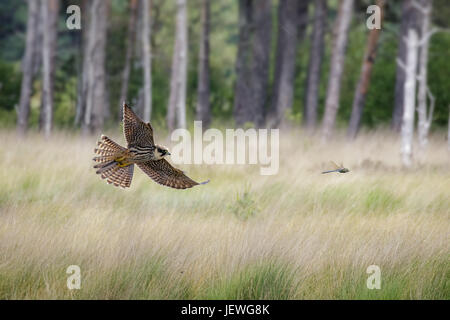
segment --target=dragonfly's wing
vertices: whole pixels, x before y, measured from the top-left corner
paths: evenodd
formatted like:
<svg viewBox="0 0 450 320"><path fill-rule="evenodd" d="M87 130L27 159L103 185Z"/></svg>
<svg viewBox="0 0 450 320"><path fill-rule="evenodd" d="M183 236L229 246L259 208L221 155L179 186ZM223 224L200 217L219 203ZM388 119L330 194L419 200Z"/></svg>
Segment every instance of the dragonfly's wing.
<svg viewBox="0 0 450 320"><path fill-rule="evenodd" d="M343 166L338 166L334 161L330 161L335 170L341 169L342 167Z"/></svg>

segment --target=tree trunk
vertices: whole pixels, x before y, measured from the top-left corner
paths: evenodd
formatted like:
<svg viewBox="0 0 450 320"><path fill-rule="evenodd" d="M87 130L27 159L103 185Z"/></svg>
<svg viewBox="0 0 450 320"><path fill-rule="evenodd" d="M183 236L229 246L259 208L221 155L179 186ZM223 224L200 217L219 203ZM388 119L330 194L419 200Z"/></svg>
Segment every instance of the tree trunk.
<svg viewBox="0 0 450 320"><path fill-rule="evenodd" d="M106 41L107 23L110 1L92 0L90 4L87 51L84 59L87 59L84 71L87 75L86 87L83 91L86 95L86 104L84 114L83 133L92 133L100 130L103 126L104 117L107 102L105 92L105 51Z"/></svg>
<svg viewBox="0 0 450 320"><path fill-rule="evenodd" d="M450 151L450 106L449 104L449 109L448 124L447 142L448 146L448 150Z"/></svg>
<svg viewBox="0 0 450 320"><path fill-rule="evenodd" d="M409 28L406 44L407 59L406 57L404 92L404 111L401 131L402 137L402 145L401 152L403 165L406 167L410 167L412 163L412 146L414 131L414 124L416 81L416 75L418 52L418 36L416 30Z"/></svg>
<svg viewBox="0 0 450 320"><path fill-rule="evenodd" d="M238 48L236 62L236 76L235 93L233 114L237 125L240 126L250 119L250 115L248 115L248 107L251 102L250 69L251 48L252 10L252 0L239 0L239 33Z"/></svg>
<svg viewBox="0 0 450 320"><path fill-rule="evenodd" d="M30 99L32 94L33 74L34 65L35 65L38 53L35 51L39 28L38 25L40 10L40 1L36 0L28 0L28 10L27 27L25 51L22 63L22 73L21 92L17 118L17 129L20 135L24 135L28 128L28 122L30 111Z"/></svg>
<svg viewBox="0 0 450 320"><path fill-rule="evenodd" d="M203 0L201 17L202 31L200 43L198 74L198 87L197 98L196 119L202 121L204 129L210 126L211 116L209 97L210 99L209 66L209 39L210 17L210 0Z"/></svg>
<svg viewBox="0 0 450 320"><path fill-rule="evenodd" d="M401 21L398 44L397 60L404 61L406 60L406 44L404 40L407 37L409 28L413 28L419 31L420 20L420 16L417 10L412 5L412 0L403 0L401 17ZM395 95L395 99L391 128L399 133L402 126L404 98L404 92L405 72L401 66L397 65L396 72Z"/></svg>
<svg viewBox="0 0 450 320"><path fill-rule="evenodd" d="M329 139L334 128L337 113L339 105L341 80L344 68L345 60L345 53L347 44L349 27L350 26L353 10L354 0L341 0L335 31L335 37L331 59L331 63L325 108L325 113L322 125L322 140L325 141Z"/></svg>
<svg viewBox="0 0 450 320"><path fill-rule="evenodd" d="M83 87L81 79L83 79L83 61L82 57L83 47L83 32L78 32L75 38L77 49L76 61L77 81L77 90L76 107L76 112L74 121L74 125L77 126L80 124L82 116L82 99ZM83 28L84 25L82 21Z"/></svg>
<svg viewBox="0 0 450 320"><path fill-rule="evenodd" d="M42 97L40 115L40 129L46 138L50 136L52 128L53 112L53 96L54 74L54 64L56 47L57 31L57 25L59 5L59 0L48 0L43 2L41 6L42 32L43 36L42 55L42 79Z"/></svg>
<svg viewBox="0 0 450 320"><path fill-rule="evenodd" d="M278 126L284 119L287 111L292 108L294 88L294 84L295 66L297 50L297 43L303 36L306 24L308 9L308 1L304 1L300 2L296 0L281 0L278 9L278 35L276 56L275 75L272 96L272 104L270 113L270 117L275 119L270 119L272 127Z"/></svg>
<svg viewBox="0 0 450 320"><path fill-rule="evenodd" d="M405 78L405 72L401 66L397 65L396 70L395 97L393 114L391 128L396 131L400 131L402 121L403 111L404 86ZM404 61L406 60L406 44L404 41L409 26L410 0L403 0L402 6L401 21L399 35L397 55L397 60Z"/></svg>
<svg viewBox="0 0 450 320"><path fill-rule="evenodd" d="M315 10L313 32L311 38L311 43L310 58L307 78L305 106L305 118L304 120L307 128L310 132L316 127L317 119L318 94L319 90L321 67L322 60L324 49L324 38L326 26L327 8L327 0L317 0L315 3Z"/></svg>
<svg viewBox="0 0 450 320"><path fill-rule="evenodd" d="M84 118L86 105L87 95L88 83L89 57L89 30L90 24L89 17L89 13L91 9L91 2L87 0L83 0L81 3L81 12L85 12L88 14L82 14L81 17L82 30L81 39L80 52L82 52L82 61L77 83L78 88L77 91L76 113L75 120L75 125L80 125L81 123L84 128Z"/></svg>
<svg viewBox="0 0 450 320"><path fill-rule="evenodd" d="M94 132L102 130L105 116L109 111L108 101L106 93L106 81L105 60L106 50L107 28L110 3L109 1L100 1L103 2L99 6L99 10L98 33L94 47L95 53L93 61L96 67L93 85L94 89L93 92L92 125L92 131Z"/></svg>
<svg viewBox="0 0 450 320"><path fill-rule="evenodd" d="M272 0L259 0L253 7L254 26L253 53L252 75L251 79L252 87L252 97L253 97L249 106L249 113L246 113L252 117L245 120L253 123L258 127L263 126L265 118L265 106L267 99L267 95L269 76L269 69L271 42L271 34L272 26L271 22L272 14Z"/></svg>
<svg viewBox="0 0 450 320"><path fill-rule="evenodd" d="M177 0L176 32L174 49L171 74L170 94L167 119L169 132L170 132L176 128L186 128L186 93L187 59L187 15L186 0Z"/></svg>
<svg viewBox="0 0 450 320"><path fill-rule="evenodd" d="M142 0L142 15L143 29L141 34L142 38L142 55L144 71L144 98L143 115L143 119L145 122L149 122L151 117L152 103L151 73L151 53L150 38L151 34L150 11L150 0Z"/></svg>
<svg viewBox="0 0 450 320"><path fill-rule="evenodd" d="M419 77L418 84L419 82L418 95L418 128L419 146L422 148L426 147L428 140L428 134L431 124L433 112L434 101L431 102L430 108L428 111L427 102L427 95L428 93L427 76L428 52L429 48L429 38L427 35L430 31L430 19L432 7L432 1L430 0L420 1L424 4L423 9L424 11L422 16L421 35L423 42L420 47L419 70Z"/></svg>
<svg viewBox="0 0 450 320"><path fill-rule="evenodd" d="M348 138L353 139L355 138L359 129L362 115L366 99L366 95L369 88L372 69L375 60L378 40L381 29L372 29L369 33L367 45L364 57L359 80L356 89L353 102L351 117L347 133ZM382 22L383 14L384 0L377 0L376 4L380 7L381 14L380 15L380 19Z"/></svg>
<svg viewBox="0 0 450 320"><path fill-rule="evenodd" d="M120 97L118 105L118 118L120 121L122 120L123 104L127 99L129 83L130 72L131 62L133 54L134 42L136 34L137 7L137 0L131 0L129 4L129 12L130 16L128 26L128 32L126 42L126 53L125 64L124 69L122 75L122 82L121 86Z"/></svg>

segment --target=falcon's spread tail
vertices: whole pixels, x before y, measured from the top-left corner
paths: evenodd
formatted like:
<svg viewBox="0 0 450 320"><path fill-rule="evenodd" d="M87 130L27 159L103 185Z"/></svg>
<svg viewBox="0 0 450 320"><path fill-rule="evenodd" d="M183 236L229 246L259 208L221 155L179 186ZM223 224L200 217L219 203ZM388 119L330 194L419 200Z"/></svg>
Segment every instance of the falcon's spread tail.
<svg viewBox="0 0 450 320"><path fill-rule="evenodd" d="M94 150L99 156L93 158L94 162L99 162L93 167L97 169L96 173L101 175L102 179L106 179L108 183L125 188L130 186L133 175L134 165L132 164L127 165L124 161L124 153L127 149L119 145L107 137L102 134L101 139L98 143L98 147Z"/></svg>

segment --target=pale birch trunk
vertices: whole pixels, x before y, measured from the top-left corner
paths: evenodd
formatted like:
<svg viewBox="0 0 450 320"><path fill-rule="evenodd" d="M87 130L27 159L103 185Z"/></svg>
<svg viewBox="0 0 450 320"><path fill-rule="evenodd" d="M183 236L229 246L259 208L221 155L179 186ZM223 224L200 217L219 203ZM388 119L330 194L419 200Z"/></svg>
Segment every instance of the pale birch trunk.
<svg viewBox="0 0 450 320"><path fill-rule="evenodd" d="M77 99L76 108L75 125L79 125L81 124L84 129L84 121L86 109L86 105L88 89L88 85L89 55L89 41L90 19L90 6L93 4L87 0L83 0L81 4L81 12L87 12L81 15L82 26L81 45L82 59L81 66L81 70L79 74L78 81Z"/></svg>
<svg viewBox="0 0 450 320"><path fill-rule="evenodd" d="M106 71L105 66L106 50L107 28L109 17L109 10L111 3L108 1L102 1L101 5L99 7L98 18L98 33L96 37L94 62L95 68L95 76L93 84L93 93L94 97L93 101L94 105L92 109L92 133L102 129L105 117L109 112L106 84Z"/></svg>
<svg viewBox="0 0 450 320"><path fill-rule="evenodd" d="M41 9L41 21L43 38L42 53L42 94L40 114L40 129L46 138L49 138L52 128L54 103L53 102L54 70L54 64L56 47L57 31L57 25L59 5L59 0L48 0L42 2Z"/></svg>
<svg viewBox="0 0 450 320"><path fill-rule="evenodd" d="M419 85L417 98L418 108L418 135L419 145L422 149L428 144L428 134L431 124L433 112L434 101L432 101L429 109L427 103L428 88L427 81L427 66L428 62L429 40L428 34L430 31L431 1L432 0L427 0L425 5L422 10L423 14L421 30L421 38L419 65L419 78L418 83Z"/></svg>
<svg viewBox="0 0 450 320"><path fill-rule="evenodd" d="M145 122L149 122L151 117L152 105L152 99L151 76L151 53L150 38L151 34L150 11L150 0L143 0L142 7L142 15L143 13L142 21L143 25L142 26L143 29L141 34L142 38L142 54L144 73L144 98L143 115L143 119Z"/></svg>
<svg viewBox="0 0 450 320"><path fill-rule="evenodd" d="M179 15L180 27L180 63L179 67L180 71L179 79L180 87L180 92L179 99L177 105L177 126L180 128L186 128L186 98L187 76L188 44L188 40L187 13L187 5L186 0L178 0L180 9Z"/></svg>
<svg viewBox="0 0 450 320"><path fill-rule="evenodd" d="M198 87L197 96L196 119L203 122L203 127L208 128L211 120L210 102L209 101L210 97L209 62L209 39L210 17L210 0L203 0L202 5L201 22L202 20L202 31L200 43L198 73Z"/></svg>
<svg viewBox="0 0 450 320"><path fill-rule="evenodd" d="M17 117L17 129L20 134L24 135L28 128L28 122L30 111L30 99L32 94L33 74L34 64L35 66L38 53L35 51L38 34L38 23L40 11L40 0L28 0L28 10L27 27L25 51L21 66L22 72L22 77L20 99Z"/></svg>
<svg viewBox="0 0 450 320"><path fill-rule="evenodd" d="M104 116L106 108L105 77L105 52L107 24L110 1L93 0L90 4L90 12L87 51L84 59L87 59L84 72L87 72L86 88L82 91L86 94L86 105L84 109L83 133L91 133L99 130L103 127Z"/></svg>
<svg viewBox="0 0 450 320"><path fill-rule="evenodd" d="M327 96L325 106L325 112L322 124L322 140L325 141L329 139L334 128L337 113L339 106L341 81L345 63L345 55L348 38L348 33L353 12L354 0L341 0L340 5L339 12L335 29L335 36L331 60L331 66L327 91Z"/></svg>
<svg viewBox="0 0 450 320"><path fill-rule="evenodd" d="M405 70L401 66L397 65L396 68L395 98L391 126L394 131L399 132L401 129L403 110L404 100L403 102L404 94ZM398 38L397 60L406 61L406 44L404 39L407 35L408 29L409 31L411 11L410 6L411 0L403 0L402 7L400 28Z"/></svg>
<svg viewBox="0 0 450 320"><path fill-rule="evenodd" d="M403 0L401 16L401 21L399 33L397 60L405 61L407 53L406 48L406 44L404 40L407 37L409 28L413 28L419 32L420 19L421 19L419 12L413 5L413 0ZM391 126L393 130L398 132L401 131L403 112L404 103L403 99L404 95L405 69L397 64L395 88L395 97L393 113Z"/></svg>
<svg viewBox="0 0 450 320"><path fill-rule="evenodd" d="M306 89L307 87L305 103L305 124L310 132L316 127L317 119L317 114L318 98L320 79L321 67L324 48L324 38L326 26L327 2L326 0L317 0L315 3L314 23L313 30L311 37L311 46L308 71Z"/></svg>
<svg viewBox="0 0 450 320"><path fill-rule="evenodd" d="M186 97L187 53L187 13L186 0L177 0L176 32L174 49L171 74L170 94L167 119L169 132L176 128L186 128L186 114L185 110L186 106Z"/></svg>
<svg viewBox="0 0 450 320"><path fill-rule="evenodd" d="M83 82L84 86L83 90L83 94L85 97L85 106L82 108L84 109L83 132L85 134L89 133L91 125L91 118L93 103L93 96L92 92L94 83L94 69L95 67L93 61L95 42L96 38L95 37L98 27L98 22L96 14L101 0L94 0L89 3L89 22L86 39L87 43L85 52L83 68L83 72L86 76Z"/></svg>
<svg viewBox="0 0 450 320"><path fill-rule="evenodd" d="M412 164L412 150L414 131L414 122L416 90L416 74L418 55L418 36L416 30L412 29L409 29L406 41L406 48L407 52L405 68L404 98L404 100L402 127L401 126L402 143L401 152L403 165L409 168Z"/></svg>
<svg viewBox="0 0 450 320"><path fill-rule="evenodd" d="M136 32L137 5L137 0L130 0L129 10L130 17L129 19L127 36L126 43L126 53L125 64L124 69L122 73L122 82L121 86L120 97L118 105L118 119L122 121L123 103L127 100L127 96L129 85L129 81L131 65L131 62L133 54L134 43Z"/></svg>

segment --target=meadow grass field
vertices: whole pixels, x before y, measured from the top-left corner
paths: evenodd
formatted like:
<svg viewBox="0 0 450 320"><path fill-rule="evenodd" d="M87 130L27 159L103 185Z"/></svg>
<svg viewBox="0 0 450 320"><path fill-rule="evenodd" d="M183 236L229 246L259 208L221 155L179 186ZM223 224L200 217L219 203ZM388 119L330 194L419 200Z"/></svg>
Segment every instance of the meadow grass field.
<svg viewBox="0 0 450 320"><path fill-rule="evenodd" d="M115 188L99 178L92 167L93 148L98 137L82 137L78 134L57 132L48 142L36 133L20 140L13 132L1 131L0 160L0 299L450 299L450 157L443 134L433 136L427 149L416 156L414 167L408 170L401 169L398 137L383 131L363 133L353 144L338 136L327 146L299 131L281 133L280 168L278 175L261 176L256 165L180 165L196 181L211 179L209 184L182 191L170 189L156 184L136 167L132 187L126 190ZM68 290L66 268L77 264L81 270L81 289ZM369 265L378 265L381 271L381 289L369 290L366 285ZM351 171L346 174L321 175L329 160L342 161ZM117 129L111 136L123 145L124 140Z"/></svg>

